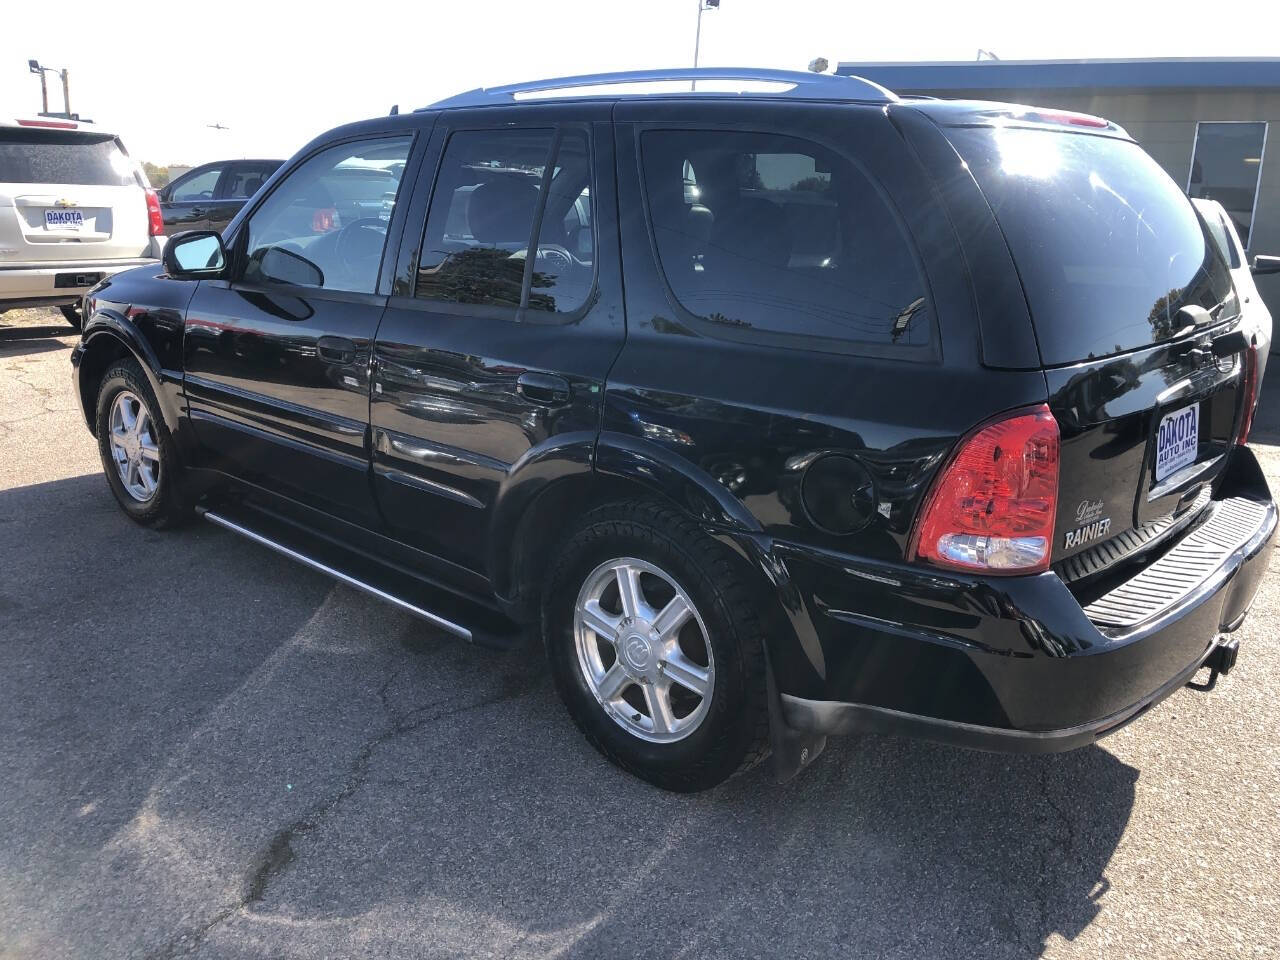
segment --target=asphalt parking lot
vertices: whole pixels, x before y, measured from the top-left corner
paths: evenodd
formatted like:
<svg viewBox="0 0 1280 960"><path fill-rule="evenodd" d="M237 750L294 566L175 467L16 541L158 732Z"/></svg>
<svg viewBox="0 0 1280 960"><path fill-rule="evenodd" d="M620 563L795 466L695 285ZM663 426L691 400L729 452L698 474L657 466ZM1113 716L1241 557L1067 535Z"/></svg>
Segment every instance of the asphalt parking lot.
<svg viewBox="0 0 1280 960"><path fill-rule="evenodd" d="M466 647L401 614L208 524L164 534L139 529L117 510L68 386L70 331L55 312L0 315L0 957L980 957L1268 957L1280 954L1280 724L1279 581L1272 571L1243 631L1239 666L1208 695L1185 690L1101 745L1053 757L1005 757L886 738L835 741L807 773L780 787L761 769L701 796L663 794L613 768L585 743L560 707L537 647L501 654ZM1280 474L1280 383L1270 384L1254 435L1275 489Z"/></svg>

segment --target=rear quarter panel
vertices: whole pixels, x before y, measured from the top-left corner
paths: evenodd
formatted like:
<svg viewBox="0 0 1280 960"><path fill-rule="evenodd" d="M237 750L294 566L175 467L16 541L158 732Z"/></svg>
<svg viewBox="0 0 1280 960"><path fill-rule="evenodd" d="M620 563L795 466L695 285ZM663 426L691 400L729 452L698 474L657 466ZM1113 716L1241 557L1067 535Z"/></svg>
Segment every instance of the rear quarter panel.
<svg viewBox="0 0 1280 960"><path fill-rule="evenodd" d="M972 287L951 224L941 212L929 182L900 135L880 110L842 106L715 105L714 112L696 104L644 104L619 107L617 129L619 189L629 339L611 372L605 399L602 447L619 434L652 444L687 461L704 485L729 492L770 537L867 557L902 560L916 512L931 478L960 435L996 412L1045 400L1045 382L1041 372L982 369ZM936 322L934 355L921 359L824 352L721 339L690 323L661 276L651 238L638 164L638 136L643 130L668 125L775 132L816 141L851 157L884 189L919 251ZM864 467L874 483L874 511L863 529L842 536L822 531L807 515L800 491L807 466L826 454L843 454Z"/></svg>

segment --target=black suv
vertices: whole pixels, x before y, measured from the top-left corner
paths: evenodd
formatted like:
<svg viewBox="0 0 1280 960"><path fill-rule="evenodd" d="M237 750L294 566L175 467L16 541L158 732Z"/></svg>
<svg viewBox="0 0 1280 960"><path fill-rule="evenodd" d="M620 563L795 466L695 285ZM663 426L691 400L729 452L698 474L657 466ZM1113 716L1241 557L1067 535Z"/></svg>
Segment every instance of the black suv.
<svg viewBox="0 0 1280 960"><path fill-rule="evenodd" d="M1051 752L1094 742L1208 668L1213 680L1235 662L1234 640L1265 570L1277 512L1246 438L1256 401L1258 360L1225 265L1187 197L1122 130L1100 118L995 103L907 101L860 79L774 72L658 71L474 91L414 113L347 125L318 138L275 173L225 232L173 237L163 263L109 278L87 297L84 336L73 355L77 391L116 499L135 521L161 527L197 515L382 597L456 636L503 645L539 629L567 709L596 748L629 771L671 790L705 789L772 753L779 777L793 775L836 733L897 732L990 749ZM643 80L672 92L628 95Z"/></svg>
<svg viewBox="0 0 1280 960"><path fill-rule="evenodd" d="M282 164L282 160L233 160L213 162L194 168L160 189L158 195L165 231L169 235L188 230L223 230L244 205Z"/></svg>

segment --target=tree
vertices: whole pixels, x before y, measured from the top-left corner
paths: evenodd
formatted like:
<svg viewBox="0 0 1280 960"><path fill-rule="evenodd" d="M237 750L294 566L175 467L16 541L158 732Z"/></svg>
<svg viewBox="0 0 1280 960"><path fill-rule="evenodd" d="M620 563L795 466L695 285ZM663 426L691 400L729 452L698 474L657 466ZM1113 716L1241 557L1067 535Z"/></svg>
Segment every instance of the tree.
<svg viewBox="0 0 1280 960"><path fill-rule="evenodd" d="M170 176L168 167L161 167L151 163L143 161L142 166L148 180L152 187L161 187L167 184L170 180Z"/></svg>

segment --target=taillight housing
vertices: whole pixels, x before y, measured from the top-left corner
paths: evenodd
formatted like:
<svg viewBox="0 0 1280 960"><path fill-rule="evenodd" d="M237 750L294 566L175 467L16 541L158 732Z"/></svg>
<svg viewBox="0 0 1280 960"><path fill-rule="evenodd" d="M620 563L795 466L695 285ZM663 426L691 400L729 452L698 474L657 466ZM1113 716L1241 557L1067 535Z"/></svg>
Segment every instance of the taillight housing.
<svg viewBox="0 0 1280 960"><path fill-rule="evenodd" d="M1250 433L1258 398L1258 349L1255 343L1251 343L1244 354L1244 369L1242 389L1243 395L1243 409L1240 428L1237 441L1238 445L1246 445Z"/></svg>
<svg viewBox="0 0 1280 960"><path fill-rule="evenodd" d="M986 422L964 438L936 478L925 501L912 538L912 558L946 568L997 574L1017 574L1044 571L1049 565L1057 508L1060 453L1059 426L1045 403Z"/></svg>
<svg viewBox="0 0 1280 960"><path fill-rule="evenodd" d="M147 188L145 192L149 226L149 235L153 237L162 235L164 230L163 216L158 195L154 189Z"/></svg>

